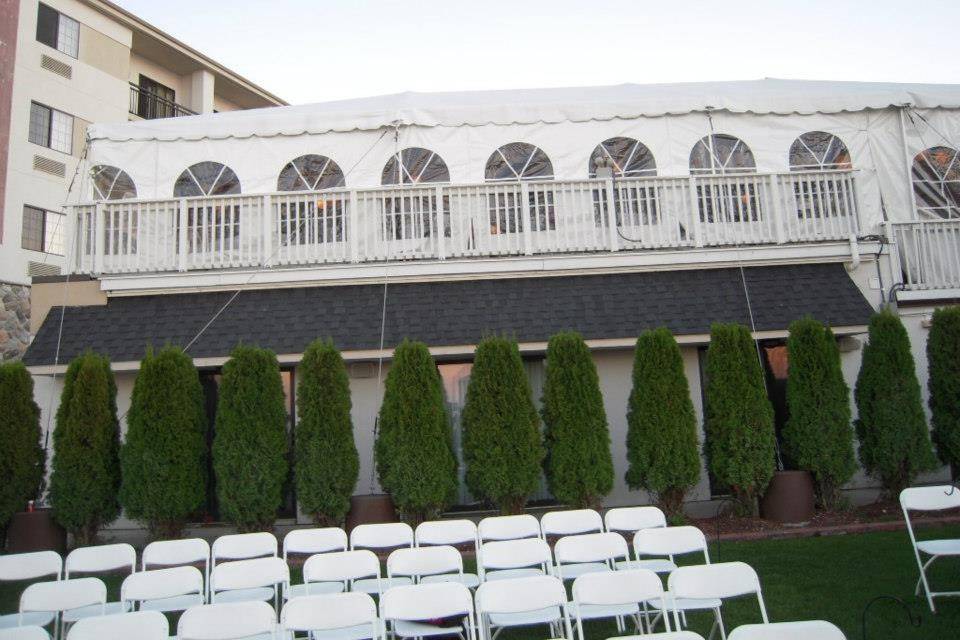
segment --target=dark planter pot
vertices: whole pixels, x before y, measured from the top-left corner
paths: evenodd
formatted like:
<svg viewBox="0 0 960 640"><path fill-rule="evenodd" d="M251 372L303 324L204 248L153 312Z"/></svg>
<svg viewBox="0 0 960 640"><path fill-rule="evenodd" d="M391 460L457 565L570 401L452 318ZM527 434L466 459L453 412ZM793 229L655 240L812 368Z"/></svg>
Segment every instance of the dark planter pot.
<svg viewBox="0 0 960 640"><path fill-rule="evenodd" d="M776 471L761 501L761 515L766 519L789 524L797 524L810 521L814 517L815 497L814 482L811 474L806 471Z"/></svg>
<svg viewBox="0 0 960 640"><path fill-rule="evenodd" d="M395 508L391 498L387 493L377 495L370 495L352 496L351 501L351 507L347 516L346 527L348 532L358 525L375 523L396 522L397 516Z"/></svg>
<svg viewBox="0 0 960 640"><path fill-rule="evenodd" d="M39 509L32 512L21 512L14 515L7 529L7 553L19 553L52 550L63 554L66 549L66 531L54 521L51 509Z"/></svg>

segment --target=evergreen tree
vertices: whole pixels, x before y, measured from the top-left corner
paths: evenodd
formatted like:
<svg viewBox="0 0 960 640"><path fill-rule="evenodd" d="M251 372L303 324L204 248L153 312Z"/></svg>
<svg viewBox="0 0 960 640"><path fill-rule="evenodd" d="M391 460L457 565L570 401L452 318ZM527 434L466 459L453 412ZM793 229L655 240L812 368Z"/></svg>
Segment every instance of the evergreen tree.
<svg viewBox="0 0 960 640"><path fill-rule="evenodd" d="M144 521L154 536L163 539L173 539L179 537L187 520L203 506L206 495L206 440L207 424L204 406L204 396L197 371L190 357L179 348L170 346L155 353L150 348L142 361L133 389L131 403L127 416L127 433L120 451L122 477L120 500L128 517Z"/></svg>
<svg viewBox="0 0 960 640"><path fill-rule="evenodd" d="M937 309L934 313L927 344L927 352L929 372L929 404L932 415L933 436L940 459L955 470L960 467L960 306Z"/></svg>
<svg viewBox="0 0 960 640"><path fill-rule="evenodd" d="M467 486L475 497L494 504L505 514L521 513L528 497L538 489L544 451L541 441L538 416L531 397L531 390L516 341L501 337L483 338L477 347L461 419L463 434L463 450Z"/></svg>
<svg viewBox="0 0 960 640"><path fill-rule="evenodd" d="M33 381L25 366L20 362L0 363L0 441L5 449L0 459L0 478L4 479L0 485L0 533L5 530L14 514L25 509L28 501L37 497L44 477L45 454L41 446L40 410L33 398Z"/></svg>
<svg viewBox="0 0 960 640"><path fill-rule="evenodd" d="M560 501L581 508L600 508L603 499L612 489L614 475L607 421L597 372L589 349L580 334L573 332L560 332L549 339L546 357L546 376L544 384L542 414L545 425L545 441L547 452L545 470L551 493Z"/></svg>
<svg viewBox="0 0 960 640"><path fill-rule="evenodd" d="M401 515L414 523L436 516L455 499L457 487L457 462L453 451L451 430L446 409L440 375L426 344L404 340L395 350L392 364L386 379L384 396L379 416L379 433L375 444L376 464L381 485L388 492Z"/></svg>
<svg viewBox="0 0 960 640"><path fill-rule="evenodd" d="M669 517L682 515L683 500L687 491L698 483L700 472L700 458L698 448L697 420L691 398L680 349L674 337L668 329L660 328L644 332L637 340L633 370L633 384L628 405L627 457L629 465L625 478L630 489L644 489L656 495L660 506Z"/></svg>
<svg viewBox="0 0 960 640"><path fill-rule="evenodd" d="M349 380L343 359L331 340L316 340L308 346L298 370L299 380L297 391L298 422L295 473L298 500L303 510L313 515L315 522L327 526L340 526L349 510L350 500L359 474L359 460L353 433Z"/></svg>
<svg viewBox="0 0 960 640"><path fill-rule="evenodd" d="M762 494L772 477L775 469L775 451L774 412L766 392L763 374L755 344L749 330L745 326L737 324L714 324L711 328L711 341L707 352L706 425L706 450L710 468L715 478L730 489L739 502L738 509L743 512L755 513L757 509L757 498Z"/></svg>
<svg viewBox="0 0 960 640"><path fill-rule="evenodd" d="M243 532L270 530L283 500L282 492L288 471L285 397L278 363L275 354L269 350L240 345L234 349L229 360L223 367L215 425L215 435L212 452L218 499L222 517Z"/></svg>
<svg viewBox="0 0 960 640"><path fill-rule="evenodd" d="M120 487L119 434L116 400L116 385L108 358L88 352L73 360L68 366L57 412L53 440L54 452L49 494L55 520L73 535L77 546L91 545L99 529L119 516L118 492Z"/></svg>
<svg viewBox="0 0 960 640"><path fill-rule="evenodd" d="M895 499L903 489L909 486L920 472L932 470L936 465L922 404L920 387L915 374L915 365L907 333L900 319L888 308L872 316L869 327L869 343L864 347L860 371L856 383L855 396L858 413L856 431L860 442L859 457L865 470L880 479L888 498Z"/></svg>
<svg viewBox="0 0 960 640"><path fill-rule="evenodd" d="M841 505L840 487L851 479L856 469L851 418L849 389L844 379L836 340L831 331L813 318L805 318L792 323L789 328L788 350L789 372L787 383L787 399L789 418L783 432L785 454L801 469L812 472L816 483L819 502L825 509L835 509Z"/></svg>

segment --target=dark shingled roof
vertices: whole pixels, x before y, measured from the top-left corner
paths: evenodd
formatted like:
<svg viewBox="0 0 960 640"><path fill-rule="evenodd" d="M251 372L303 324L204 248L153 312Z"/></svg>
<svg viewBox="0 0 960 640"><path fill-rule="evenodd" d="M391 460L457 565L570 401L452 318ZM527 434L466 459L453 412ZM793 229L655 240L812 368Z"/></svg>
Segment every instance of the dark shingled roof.
<svg viewBox="0 0 960 640"><path fill-rule="evenodd" d="M394 346L404 337L421 340L433 346L474 344L487 333L506 333L523 342L545 341L556 331L574 329L589 339L633 338L646 329L665 325L677 335L708 333L711 322L750 322L739 269L721 269L417 283L390 283L388 288L385 345ZM226 356L240 342L269 348L278 353L299 353L316 337L331 337L342 351L379 348L383 284L244 290L189 350L194 357ZM233 294L229 291L110 298L106 306L68 307L65 314L59 363L67 362L87 348L103 353L116 362L140 360L147 345L187 344ZM864 325L873 310L840 264L809 264L744 268L757 330L783 330L794 320L808 314L833 326ZM46 365L54 362L61 307L52 308L23 359L27 365Z"/></svg>

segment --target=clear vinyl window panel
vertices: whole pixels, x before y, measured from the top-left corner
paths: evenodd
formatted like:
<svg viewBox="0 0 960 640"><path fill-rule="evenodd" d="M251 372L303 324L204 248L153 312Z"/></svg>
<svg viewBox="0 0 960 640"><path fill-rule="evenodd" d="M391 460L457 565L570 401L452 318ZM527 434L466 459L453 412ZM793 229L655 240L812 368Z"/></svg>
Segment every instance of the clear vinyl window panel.
<svg viewBox="0 0 960 640"><path fill-rule="evenodd" d="M450 210L448 197L437 198L435 192L417 190L405 195L386 196L382 198L382 236L387 241L412 240L434 237L439 233L437 225L442 224L444 237L450 237ZM429 149L413 147L401 150L389 158L382 171L381 184L385 186L401 185L410 186L425 184L450 183L450 174L447 165L439 155Z"/></svg>
<svg viewBox="0 0 960 640"><path fill-rule="evenodd" d="M296 158L285 165L278 177L277 191L313 191L343 187L345 183L344 175L338 164L326 156L314 154L308 154Z"/></svg>
<svg viewBox="0 0 960 640"><path fill-rule="evenodd" d="M658 220L657 191L653 186L634 181L623 182L628 178L654 177L658 174L655 159L648 147L636 139L625 137L614 137L601 142L593 151L589 160L588 175L592 178L597 177L598 166L609 167L614 181L613 197L615 205L616 225L621 226L639 226L656 224ZM595 222L598 227L604 225L608 196L607 189L594 189Z"/></svg>
<svg viewBox="0 0 960 640"><path fill-rule="evenodd" d="M756 164L752 150L739 138L726 134L711 134L698 141L691 151L689 163L691 175L716 176L713 180L699 180L696 191L700 221L705 223L756 222L760 220L760 206L755 181L747 177L741 179L725 177L756 173Z"/></svg>
<svg viewBox="0 0 960 640"><path fill-rule="evenodd" d="M279 221L280 246L301 245L309 245L344 242L345 236L346 202L341 198L318 198L314 200L288 200L278 203Z"/></svg>
<svg viewBox="0 0 960 640"><path fill-rule="evenodd" d="M241 194L240 182L234 171L229 167L221 163L209 161L204 161L190 166L181 173L174 185L174 197L191 197L225 195Z"/></svg>
<svg viewBox="0 0 960 640"><path fill-rule="evenodd" d="M947 146L937 146L926 149L915 156L912 167L912 179L914 195L918 211L927 218L960 219L960 157L957 150Z"/></svg>
<svg viewBox="0 0 960 640"><path fill-rule="evenodd" d="M793 195L796 206L796 215L799 220L806 220L849 215L853 198L851 182L824 172L851 170L852 164L849 149L837 135L821 131L812 131L799 136L790 147L789 154L789 163L791 172L807 172L793 180Z"/></svg>
<svg viewBox="0 0 960 640"><path fill-rule="evenodd" d="M543 150L531 143L513 142L499 147L489 157L485 166L485 181L493 183L503 183L503 188L488 194L489 234L494 235L524 232L524 224L529 224L532 231L556 231L556 217L554 192L550 186L536 183L521 186L521 181L550 181L554 176L552 162ZM524 209L528 215L525 221Z"/></svg>
<svg viewBox="0 0 960 640"><path fill-rule="evenodd" d="M133 180L126 172L116 167L105 165L97 165L91 168L90 174L95 200L112 200L131 199L137 197L137 190Z"/></svg>

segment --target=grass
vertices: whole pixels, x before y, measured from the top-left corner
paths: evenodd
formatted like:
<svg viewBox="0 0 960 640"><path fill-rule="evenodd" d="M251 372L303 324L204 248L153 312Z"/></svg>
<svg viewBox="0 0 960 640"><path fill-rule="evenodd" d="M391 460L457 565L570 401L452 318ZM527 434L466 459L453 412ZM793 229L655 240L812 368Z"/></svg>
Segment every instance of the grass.
<svg viewBox="0 0 960 640"><path fill-rule="evenodd" d="M839 626L850 640L861 638L861 615L864 608L873 598L883 595L896 596L909 603L913 611L922 615L921 627L912 628L901 609L893 603L880 601L873 605L869 613L867 638L871 640L943 639L957 637L960 626L960 598L938 599L938 615L931 615L924 600L912 594L918 572L905 530L854 535L751 542L723 542L719 549L719 561L741 560L753 566L759 574L770 619L775 622L808 619L826 619ZM745 598L724 603L723 614L728 631L741 624L760 621L755 600ZM960 589L960 559L940 559L930 573L935 589ZM8 583L0 586L0 613L14 612L22 585ZM600 640L617 635L614 623L599 622L587 624L586 634L590 640ZM547 629L512 630L499 636L505 640L537 640L548 637ZM921 538L960 537L960 526L923 529ZM690 629L706 635L711 625L711 614L689 615ZM121 577L107 579L110 599L117 599ZM711 544L712 559L717 562L718 548ZM299 582L299 570L295 570L292 579Z"/></svg>

